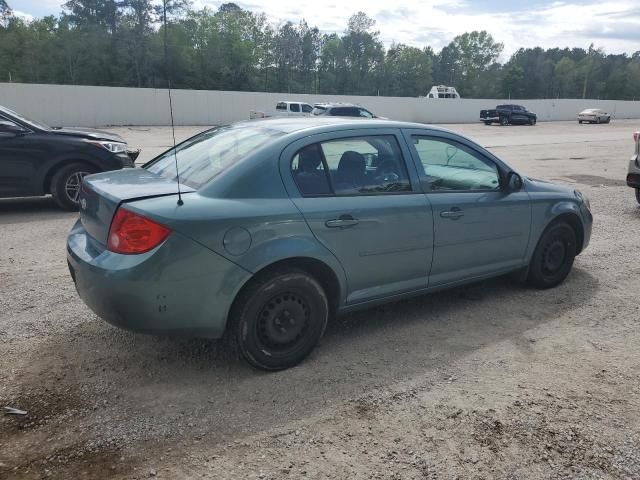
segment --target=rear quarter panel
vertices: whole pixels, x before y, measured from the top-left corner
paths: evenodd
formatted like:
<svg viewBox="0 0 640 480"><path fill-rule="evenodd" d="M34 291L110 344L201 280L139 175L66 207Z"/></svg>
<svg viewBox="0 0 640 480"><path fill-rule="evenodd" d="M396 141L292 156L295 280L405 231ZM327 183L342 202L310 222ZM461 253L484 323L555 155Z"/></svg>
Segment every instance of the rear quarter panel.
<svg viewBox="0 0 640 480"><path fill-rule="evenodd" d="M236 199L210 198L194 193L183 195L184 205L177 205L175 196L147 199L130 203L127 207L145 215L192 239L253 274L277 262L293 258L311 258L323 262L333 270L340 283L341 303L344 299L346 288L346 278L341 265L331 252L315 240L302 216L289 198L254 198ZM236 294L242 286L238 284Z"/></svg>

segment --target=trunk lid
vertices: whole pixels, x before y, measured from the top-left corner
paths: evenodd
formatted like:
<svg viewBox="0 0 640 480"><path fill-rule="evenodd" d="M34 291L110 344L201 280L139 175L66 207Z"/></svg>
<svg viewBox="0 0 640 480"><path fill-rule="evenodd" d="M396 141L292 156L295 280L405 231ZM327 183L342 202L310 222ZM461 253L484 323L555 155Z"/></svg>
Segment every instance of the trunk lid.
<svg viewBox="0 0 640 480"><path fill-rule="evenodd" d="M83 225L91 237L106 246L109 231L113 217L120 204L130 201L168 195L178 195L178 185L175 180L158 175L141 168L133 168L101 173L88 176L83 180L80 196L80 218ZM181 184L180 189L182 193L194 192L193 188Z"/></svg>

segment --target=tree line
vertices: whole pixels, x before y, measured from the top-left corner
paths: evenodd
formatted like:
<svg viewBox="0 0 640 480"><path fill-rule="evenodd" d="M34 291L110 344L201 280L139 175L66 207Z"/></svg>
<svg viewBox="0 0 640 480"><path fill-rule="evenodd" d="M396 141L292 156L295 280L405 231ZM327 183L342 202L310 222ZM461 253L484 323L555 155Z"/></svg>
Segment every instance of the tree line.
<svg viewBox="0 0 640 480"><path fill-rule="evenodd" d="M342 34L328 34L302 20L297 24L288 22L275 26L268 22L265 14L246 10L233 3L222 4L216 12L208 8L192 9L189 0L167 0L166 16L161 4L154 0L67 0L60 15L26 21L14 15L7 0L0 0L0 81L35 83L151 87L166 87L169 80L173 88L331 94L410 96L424 96L434 83L455 86L463 97L486 98L557 98L640 99L640 50L632 54L608 54L592 45L587 48L521 48L504 63L499 62L504 46L485 31L473 31L458 36L438 52L429 46L421 48L395 43L385 49L373 19L361 11L350 17Z"/></svg>

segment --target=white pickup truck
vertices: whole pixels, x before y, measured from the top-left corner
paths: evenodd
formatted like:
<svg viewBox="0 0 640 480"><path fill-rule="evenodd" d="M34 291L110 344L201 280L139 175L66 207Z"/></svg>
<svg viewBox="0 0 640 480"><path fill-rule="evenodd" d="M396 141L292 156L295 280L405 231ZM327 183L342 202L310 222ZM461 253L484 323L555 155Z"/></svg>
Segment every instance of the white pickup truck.
<svg viewBox="0 0 640 480"><path fill-rule="evenodd" d="M249 118L252 119L285 116L310 116L314 106L304 102L282 101L276 104L275 111L265 112L267 111L257 111L251 110L249 113Z"/></svg>

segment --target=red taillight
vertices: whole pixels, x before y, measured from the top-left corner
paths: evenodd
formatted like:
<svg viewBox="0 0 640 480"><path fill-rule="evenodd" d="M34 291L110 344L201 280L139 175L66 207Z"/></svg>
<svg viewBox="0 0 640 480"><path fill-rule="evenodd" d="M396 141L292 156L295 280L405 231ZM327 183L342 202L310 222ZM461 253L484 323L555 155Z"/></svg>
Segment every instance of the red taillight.
<svg viewBox="0 0 640 480"><path fill-rule="evenodd" d="M115 253L128 254L138 254L146 252L154 248L167 238L171 230L166 227L140 215L134 213L124 208L119 208L116 213L112 221L108 237L107 248Z"/></svg>

